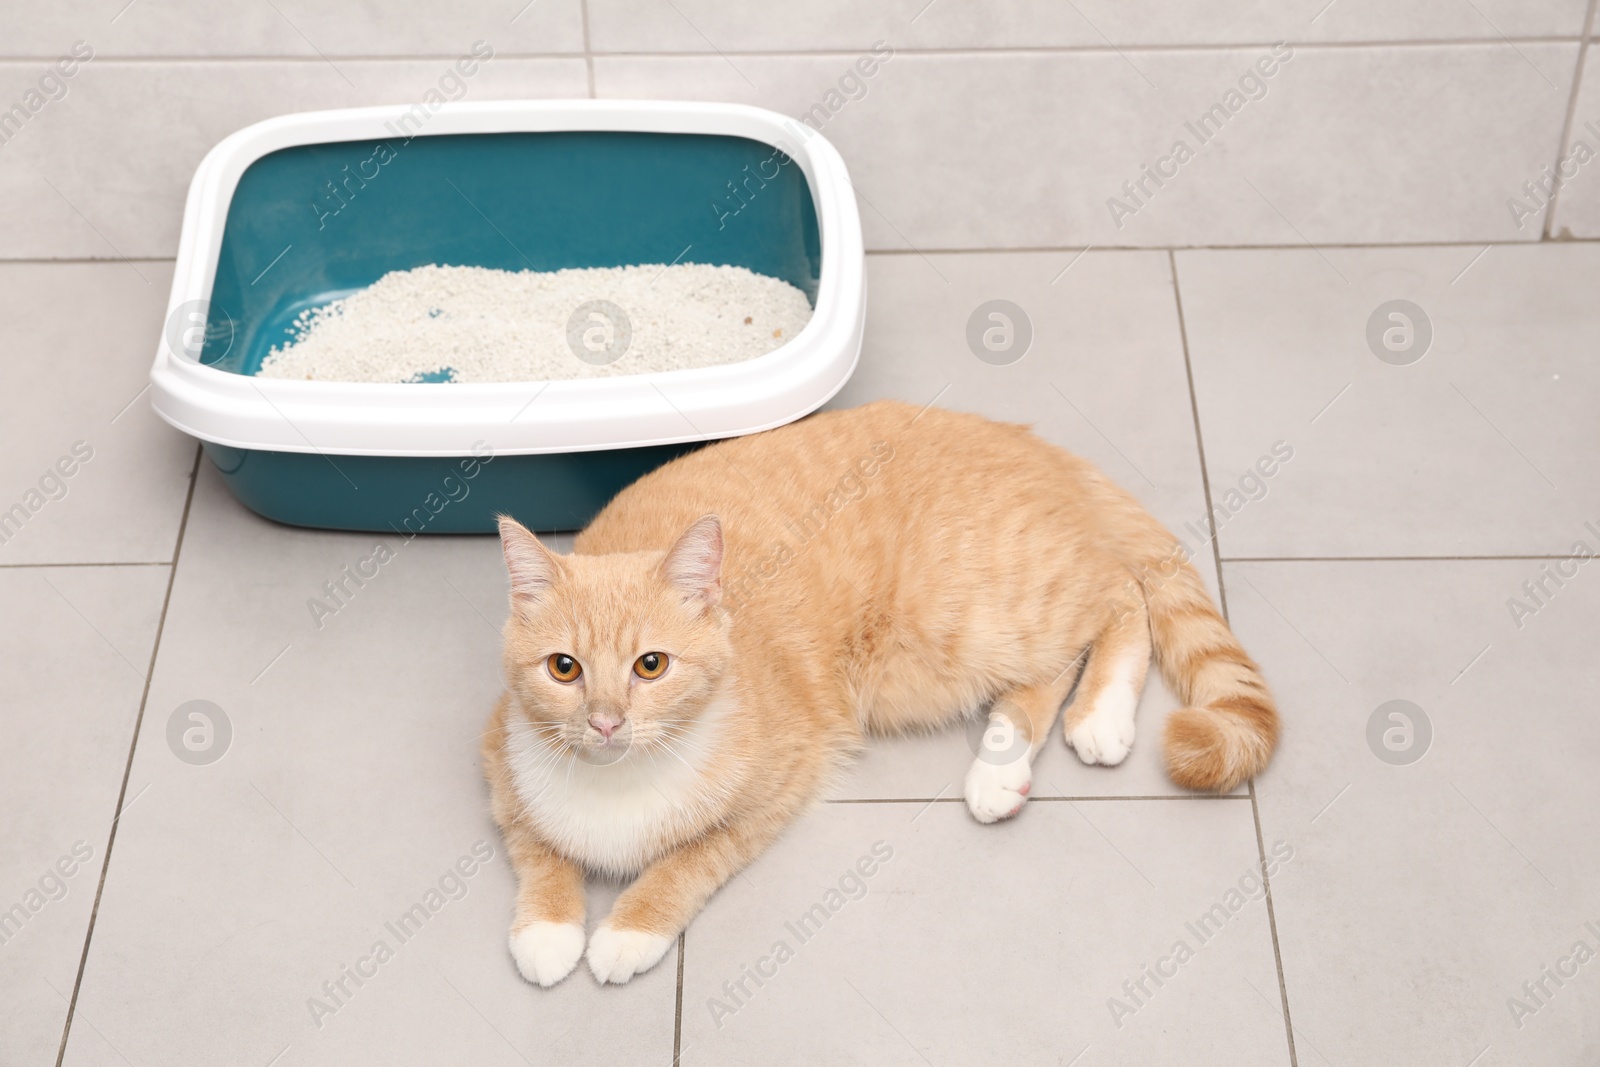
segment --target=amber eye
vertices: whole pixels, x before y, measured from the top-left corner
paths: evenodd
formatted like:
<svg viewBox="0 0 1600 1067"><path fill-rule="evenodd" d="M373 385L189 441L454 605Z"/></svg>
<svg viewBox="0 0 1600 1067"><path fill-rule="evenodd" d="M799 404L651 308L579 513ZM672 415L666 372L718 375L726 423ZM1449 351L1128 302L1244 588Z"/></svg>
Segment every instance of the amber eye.
<svg viewBox="0 0 1600 1067"><path fill-rule="evenodd" d="M562 654L554 654L547 658L547 668L554 679L560 682L569 683L577 679L582 673L581 665L570 655Z"/></svg>
<svg viewBox="0 0 1600 1067"><path fill-rule="evenodd" d="M665 653L655 652L649 652L639 657L634 664L634 673L642 679L651 680L658 678L665 672L669 663L669 658Z"/></svg>

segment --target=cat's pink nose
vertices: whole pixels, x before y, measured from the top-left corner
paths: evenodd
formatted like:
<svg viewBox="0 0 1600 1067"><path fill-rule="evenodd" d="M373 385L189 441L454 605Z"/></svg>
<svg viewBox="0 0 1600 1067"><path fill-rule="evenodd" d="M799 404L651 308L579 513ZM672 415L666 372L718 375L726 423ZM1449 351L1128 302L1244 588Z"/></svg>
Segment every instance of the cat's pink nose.
<svg viewBox="0 0 1600 1067"><path fill-rule="evenodd" d="M622 717L611 717L598 713L590 715L588 719L589 725L599 731L605 739L609 740L613 733L622 725Z"/></svg>

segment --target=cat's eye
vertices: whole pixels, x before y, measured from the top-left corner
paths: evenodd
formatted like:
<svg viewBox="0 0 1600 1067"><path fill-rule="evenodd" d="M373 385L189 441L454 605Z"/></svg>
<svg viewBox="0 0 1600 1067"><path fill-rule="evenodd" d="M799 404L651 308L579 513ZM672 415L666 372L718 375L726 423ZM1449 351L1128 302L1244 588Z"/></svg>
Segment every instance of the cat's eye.
<svg viewBox="0 0 1600 1067"><path fill-rule="evenodd" d="M569 683L575 681L582 673L581 665L572 656L558 653L547 657L547 668L552 678L563 683Z"/></svg>
<svg viewBox="0 0 1600 1067"><path fill-rule="evenodd" d="M658 678L666 671L670 660L667 654L659 652L648 652L637 659L633 668L635 674L642 679L651 680Z"/></svg>

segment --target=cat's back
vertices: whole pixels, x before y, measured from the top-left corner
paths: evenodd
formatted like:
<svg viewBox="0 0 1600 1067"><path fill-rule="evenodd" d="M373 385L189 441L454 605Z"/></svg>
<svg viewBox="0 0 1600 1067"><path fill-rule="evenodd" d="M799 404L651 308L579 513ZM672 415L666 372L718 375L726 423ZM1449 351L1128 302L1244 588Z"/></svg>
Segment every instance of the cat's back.
<svg viewBox="0 0 1600 1067"><path fill-rule="evenodd" d="M771 711L764 730L798 729L811 704L822 710L812 726L826 726L828 709L865 714L880 725L915 707L963 708L1019 670L1014 653L1045 632L1070 634L1078 604L1096 603L1118 574L1115 526L1142 522L1136 504L1086 463L1034 436L1029 428L930 407L881 402L818 415L767 433L722 442L676 460L626 488L576 541L579 553L663 551L701 515L718 515L723 529L722 601L735 618L734 645L754 666L740 676L754 707ZM801 738L799 748L830 748Z"/></svg>
<svg viewBox="0 0 1600 1067"><path fill-rule="evenodd" d="M576 540L575 550L586 554L663 549L700 515L715 514L722 519L730 557L754 547L768 551L776 539L807 539L849 509L858 524L885 506L896 510L913 501L922 513L939 508L940 500L963 501L965 507L999 504L1034 477L1058 477L1068 456L1034 437L1027 427L991 421L980 416L888 400L818 414L774 430L715 443L663 466L622 491ZM854 506L875 496L877 508Z"/></svg>

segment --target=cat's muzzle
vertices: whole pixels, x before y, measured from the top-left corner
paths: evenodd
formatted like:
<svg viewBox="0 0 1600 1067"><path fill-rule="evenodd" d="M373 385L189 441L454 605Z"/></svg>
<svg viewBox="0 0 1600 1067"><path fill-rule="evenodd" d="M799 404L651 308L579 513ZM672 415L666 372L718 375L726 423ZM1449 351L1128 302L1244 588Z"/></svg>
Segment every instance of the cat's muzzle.
<svg viewBox="0 0 1600 1067"><path fill-rule="evenodd" d="M583 736L575 748L578 758L592 765L602 766L614 763L622 759L631 747L632 737L632 722L624 720L607 735L592 725L585 729Z"/></svg>

